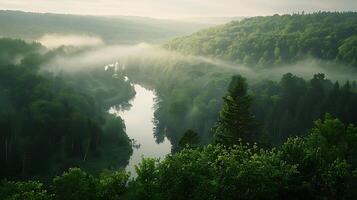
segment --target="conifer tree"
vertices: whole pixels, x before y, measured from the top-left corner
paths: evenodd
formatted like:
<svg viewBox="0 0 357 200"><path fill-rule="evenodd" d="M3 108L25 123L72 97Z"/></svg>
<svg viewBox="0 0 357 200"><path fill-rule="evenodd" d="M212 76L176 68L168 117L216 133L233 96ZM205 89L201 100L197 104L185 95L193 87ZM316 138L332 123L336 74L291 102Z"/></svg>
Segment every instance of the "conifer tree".
<svg viewBox="0 0 357 200"><path fill-rule="evenodd" d="M215 142L223 144L229 146L237 144L242 140L245 142L250 142L254 139L255 135L254 126L254 118L250 112L250 107L252 102L252 98L247 94L247 85L245 79L239 75L233 77L228 89L228 93L223 99L223 106L220 112L219 118L214 131L215 137Z"/></svg>

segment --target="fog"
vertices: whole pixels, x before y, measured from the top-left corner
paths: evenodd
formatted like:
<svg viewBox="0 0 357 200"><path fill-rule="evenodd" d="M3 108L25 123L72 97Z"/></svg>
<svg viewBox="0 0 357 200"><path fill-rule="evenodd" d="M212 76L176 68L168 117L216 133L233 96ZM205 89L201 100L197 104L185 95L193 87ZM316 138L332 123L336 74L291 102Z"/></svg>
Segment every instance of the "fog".
<svg viewBox="0 0 357 200"><path fill-rule="evenodd" d="M50 49L53 49L62 46L87 47L104 45L102 44L104 44L103 40L99 37L83 35L71 35L51 34L46 34L36 40L36 41L40 43L44 46Z"/></svg>
<svg viewBox="0 0 357 200"><path fill-rule="evenodd" d="M63 71L68 72L78 72L82 70L87 70L92 68L103 67L108 64L118 61L122 64L129 62L132 58L154 60L166 58L176 59L182 57L178 54L166 51L162 49L155 45L151 45L146 43L140 43L135 45L112 45L114 46L107 45L99 46L95 48L91 48L85 49L79 53L71 54L71 50L68 51L66 55L61 55L57 56L45 65L46 68L59 72Z"/></svg>
<svg viewBox="0 0 357 200"><path fill-rule="evenodd" d="M235 74L240 74L252 81L258 81L263 79L276 80L280 80L283 74L290 73L310 80L315 73L324 73L329 80L343 82L347 80L356 80L357 72L354 68L345 66L334 62L328 62L311 58L304 59L294 64L276 67L262 68L254 68L243 65L206 57L185 55L175 52L166 50L157 45L145 43L141 43L134 45L105 45L99 38L86 36L64 36L63 35L46 35L39 41L47 47L52 47L65 45L76 46L82 51L72 53L70 49L66 54L57 56L45 65L44 67L51 70L56 73L59 72L78 72L95 68L103 67L108 64L118 62L122 66L129 66L136 63L147 63L149 67L162 66L165 62L168 66L173 63L204 63L213 65L216 69L223 68L225 72Z"/></svg>
<svg viewBox="0 0 357 200"><path fill-rule="evenodd" d="M324 73L327 79L329 79L333 81L337 81L344 82L348 80L353 81L357 81L357 70L351 67L346 66L342 64L328 62L310 58L312 59L307 59L299 61L295 64L282 66L269 69L265 69L259 70L259 77L265 79L270 79L275 80L280 79L283 74L290 73L306 79L311 79L314 74L320 73Z"/></svg>

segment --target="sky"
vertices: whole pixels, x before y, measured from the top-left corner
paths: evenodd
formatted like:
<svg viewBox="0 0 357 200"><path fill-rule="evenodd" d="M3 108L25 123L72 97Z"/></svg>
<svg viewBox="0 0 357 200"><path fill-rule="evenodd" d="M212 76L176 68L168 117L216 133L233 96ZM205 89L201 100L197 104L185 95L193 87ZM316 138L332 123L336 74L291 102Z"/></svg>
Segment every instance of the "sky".
<svg viewBox="0 0 357 200"><path fill-rule="evenodd" d="M303 11L307 12L322 11L357 11L357 0L0 0L0 10L18 10L34 12L41 12L92 15L116 15L141 16L157 18L180 18L203 17L223 17L246 16L250 16L279 14L294 13Z"/></svg>

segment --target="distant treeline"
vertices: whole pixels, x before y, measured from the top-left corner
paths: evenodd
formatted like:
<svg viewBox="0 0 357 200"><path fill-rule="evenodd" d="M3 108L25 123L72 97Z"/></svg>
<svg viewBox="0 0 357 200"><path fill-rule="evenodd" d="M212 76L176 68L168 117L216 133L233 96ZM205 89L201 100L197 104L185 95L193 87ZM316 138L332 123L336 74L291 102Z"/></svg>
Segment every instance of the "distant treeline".
<svg viewBox="0 0 357 200"><path fill-rule="evenodd" d="M280 65L293 62L312 57L330 61L335 61L345 63L352 66L357 67L357 13L353 12L319 12L311 14L277 15L265 17L259 17L247 18L240 21L234 21L225 25L197 32L189 36L174 39L164 45L166 48L189 54L202 55L223 59L251 66L265 67L275 65Z"/></svg>
<svg viewBox="0 0 357 200"><path fill-rule="evenodd" d="M0 36L5 37L18 38L30 40L38 39L46 34L73 35L86 35L99 37L109 44L147 42L159 41L182 35L188 34L209 26L205 24L181 22L173 20L164 20L141 17L111 16L93 16L75 15L61 14L39 13L35 13L16 11L12 11L0 10Z"/></svg>

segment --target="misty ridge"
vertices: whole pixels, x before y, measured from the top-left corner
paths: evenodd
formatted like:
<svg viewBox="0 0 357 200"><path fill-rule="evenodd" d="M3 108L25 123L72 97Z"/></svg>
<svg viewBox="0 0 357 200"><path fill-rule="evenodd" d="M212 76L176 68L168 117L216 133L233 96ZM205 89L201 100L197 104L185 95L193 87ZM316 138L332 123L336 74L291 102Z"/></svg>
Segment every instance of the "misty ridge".
<svg viewBox="0 0 357 200"><path fill-rule="evenodd" d="M136 63L144 63L148 66L154 67L159 63L177 63L184 62L205 63L213 65L218 71L221 67L229 73L236 73L248 78L252 81L257 81L262 79L273 80L279 80L281 76L287 73L291 73L309 80L315 74L320 73L324 73L330 80L335 81L344 82L348 80L352 81L356 81L357 73L357 69L338 62L326 61L308 56L292 64L286 64L269 68L255 67L251 67L240 64L235 64L231 62L202 56L187 55L172 51L166 49L159 44L155 44L141 43L133 45L107 45L101 38L97 37L82 35L71 35L47 34L36 40L50 50L54 50L60 47L65 50L64 55L57 55L45 64L43 67L56 73L63 72L79 72L82 70L89 70L95 68L101 68L108 64L114 63L119 60L122 65L129 67ZM13 62L19 62L20 58L18 58Z"/></svg>
<svg viewBox="0 0 357 200"><path fill-rule="evenodd" d="M98 67L112 63L119 59L124 60L139 54L138 58L143 57L150 59L157 56L166 57L170 54L170 58L179 57L185 57L176 52L174 53L168 53L163 50L160 45L155 44L151 45L143 43L121 45L117 45L106 38L106 35L96 33L85 29L81 34L77 34L73 31L63 34L63 28L57 32L55 30L47 31L45 26L43 30L36 32L36 37L28 41L37 41L49 49L53 50L61 46L68 46L62 50L71 52L61 56L67 57L63 59L58 56L50 61L53 68L57 70L64 68L74 71L83 67ZM267 67L253 67L242 64L232 64L228 59L213 58L210 56L190 56L184 58L187 60L197 60L197 58L214 65L227 68L231 67L235 70L242 69L237 72L250 78L278 79L283 73L292 72L297 75L309 78L315 73L319 72L324 73L333 80L345 81L347 79L353 81L356 73L354 69L348 67L343 63L327 61L313 56L305 56L300 58L292 64L279 64L276 66L265 69ZM9 24L8 21L13 21L17 24L27 17L29 22L31 18L39 20L38 23L45 23L61 21L62 22L72 20L74 24L80 24L91 19L96 23L100 23L96 17L56 15L46 14L40 15L33 13L29 13L6 11L2 11L3 18L2 19L5 27ZM147 24L148 20L144 18L124 18L125 24L129 25L131 22L133 26L138 22ZM224 28L234 26L242 20L240 19L227 25L215 28L211 28L198 32L192 36L195 37L201 34L220 27ZM168 42L164 40L164 49L171 49L175 41L183 38L173 39L173 42ZM150 24L160 25L160 20L152 20ZM21 61L21 56L13 60L16 64ZM111 19L110 17L103 22L108 23ZM140 31L136 31L132 36L138 35ZM44 16L48 17L48 22L44 21ZM154 49L148 49L152 45ZM76 47L71 49L67 47ZM68 26L73 28L71 24ZM122 24L117 25L122 27ZM14 27L15 30L19 27ZM157 55L155 56L155 50Z"/></svg>
<svg viewBox="0 0 357 200"><path fill-rule="evenodd" d="M113 44L133 44L144 41L149 42L157 42L166 40L175 37L189 34L200 29L209 27L212 24L193 22L187 22L176 20L155 19L147 17L113 16L74 15L66 14L38 13L17 11L5 10L0 10L0 25L2 28L0 31L0 36L15 38L20 38L29 41L35 40L47 34L51 35L55 34L64 35L85 35L93 37L99 37L106 42Z"/></svg>

